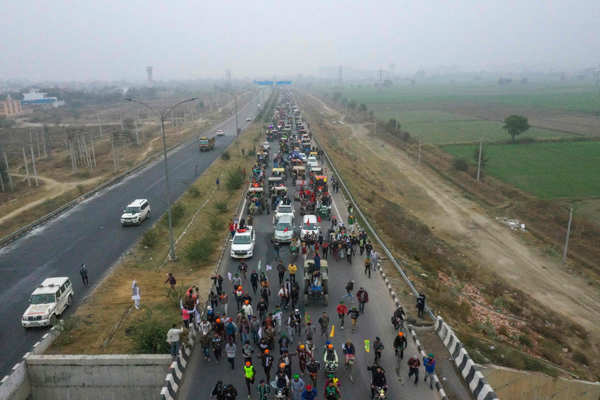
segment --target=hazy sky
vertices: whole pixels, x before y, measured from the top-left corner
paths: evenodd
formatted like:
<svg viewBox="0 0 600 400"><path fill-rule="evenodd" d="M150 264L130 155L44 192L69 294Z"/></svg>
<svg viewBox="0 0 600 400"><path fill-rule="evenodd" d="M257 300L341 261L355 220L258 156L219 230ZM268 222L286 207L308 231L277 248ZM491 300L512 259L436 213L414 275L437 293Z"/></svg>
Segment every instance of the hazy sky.
<svg viewBox="0 0 600 400"><path fill-rule="evenodd" d="M456 65L469 70L509 65L544 66L569 69L600 64L600 0L371 0L367 1L289 0L266 1L238 0L202 1L180 0L29 0L21 1L3 0L0 19L0 78L28 78L34 80L88 80L143 79L145 65L153 65L156 79L223 77L226 69L231 69L233 76L268 77L299 73L315 74L321 66L342 65L359 69L377 69L394 63L398 72L413 72L420 67Z"/></svg>

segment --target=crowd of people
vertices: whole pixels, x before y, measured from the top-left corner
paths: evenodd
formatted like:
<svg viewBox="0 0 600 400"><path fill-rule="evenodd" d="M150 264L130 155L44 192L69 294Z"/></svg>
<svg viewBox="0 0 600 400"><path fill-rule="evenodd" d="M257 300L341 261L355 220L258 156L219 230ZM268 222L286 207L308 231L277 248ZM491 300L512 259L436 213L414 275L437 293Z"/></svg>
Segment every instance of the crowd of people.
<svg viewBox="0 0 600 400"><path fill-rule="evenodd" d="M211 278L213 283L205 313L201 313L197 288L189 288L181 302L182 318L185 328L195 323L200 335L199 341L204 361L211 363L225 361L229 368L243 375L248 398L269 399L313 400L317 399L338 400L342 397L338 375L340 359L333 343L335 321L323 310L314 322L311 315L300 310L300 301L303 263L298 268L293 251L286 262L279 256L279 243L273 243L274 259L264 267L252 268L242 260L235 271L228 272L226 276L217 273ZM356 225L353 207L348 204L346 225L333 214L325 231L299 239L295 237L289 248L299 249L304 261L312 260L317 272L322 261L330 256L338 263L344 262L351 265L355 257L361 257L365 277L370 280L373 269L378 263L379 256L366 232ZM338 328L344 331L346 315L350 320L352 332L359 330L359 321L367 309L370 294L360 285L355 292L355 281L349 280L344 288L346 292L335 307ZM380 337L376 337L367 353L372 349L373 359L366 368L371 374L371 397L385 398L388 385L385 371L380 362L386 347ZM396 373L400 375L400 367L408 344L405 334L406 313L401 307L392 315L392 323L397 333L392 346L396 362ZM209 394L216 400L229 400L238 398L238 389L232 384L219 380ZM348 339L342 346L344 368L351 371L356 360L357 346ZM166 335L174 358L178 352L180 336L185 330L174 326ZM415 355L408 359L408 375L417 384L421 360ZM430 382L436 364L432 354L422 360L426 377ZM269 160L257 163L252 177L263 176ZM425 297L420 295L417 306L420 318L425 308ZM291 202L287 194L281 198L270 199L272 204L280 201ZM270 280L268 271L277 270L277 283ZM338 191L340 183L334 178L331 183L334 194ZM229 227L232 237L239 226L233 220ZM169 274L165 283L174 286L175 278ZM279 154L278 165L287 165Z"/></svg>

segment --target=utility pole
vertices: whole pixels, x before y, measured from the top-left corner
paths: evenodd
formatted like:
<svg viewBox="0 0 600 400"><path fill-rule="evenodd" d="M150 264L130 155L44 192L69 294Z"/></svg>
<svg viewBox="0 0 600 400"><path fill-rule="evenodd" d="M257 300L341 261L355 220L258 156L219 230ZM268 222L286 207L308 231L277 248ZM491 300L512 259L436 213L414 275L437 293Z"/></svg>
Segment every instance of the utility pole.
<svg viewBox="0 0 600 400"><path fill-rule="evenodd" d="M22 148L22 149L25 167L26 173L26 179L29 187L31 187L31 183L29 173L28 160L26 154L25 147Z"/></svg>
<svg viewBox="0 0 600 400"><path fill-rule="evenodd" d="M117 164L117 160L115 150L114 138L114 134L115 133L111 132L111 146L113 159L113 163L114 171L116 172L118 168Z"/></svg>
<svg viewBox="0 0 600 400"><path fill-rule="evenodd" d="M235 120L236 136L240 135L239 134L238 121L238 116L237 99L237 95L234 94L234 98L235 114Z"/></svg>
<svg viewBox="0 0 600 400"><path fill-rule="evenodd" d="M563 263L565 263L567 258L568 246L571 228L572 219L573 213L573 207L570 207L569 213L569 217L566 235L565 242L562 259Z"/></svg>
<svg viewBox="0 0 600 400"><path fill-rule="evenodd" d="M11 191L14 191L14 185L9 170L9 166L7 156L5 152L3 152L3 156L9 183L9 185L11 189Z"/></svg>
<svg viewBox="0 0 600 400"><path fill-rule="evenodd" d="M482 155L482 139L481 137L480 141L478 157L478 162L477 177L477 181L479 184L480 180L480 174Z"/></svg>
<svg viewBox="0 0 600 400"><path fill-rule="evenodd" d="M169 113L173 111L177 106L194 101L198 99L194 97L179 102L161 111L159 111L161 132L163 148L164 171L165 177L166 193L168 222L170 247L169 248L169 259L172 261L176 260L175 245L173 234L171 206L170 186L169 182L167 150L166 135L164 125L165 120ZM153 112L157 112L153 107L143 102L130 98L126 98L127 101L137 103L147 108Z"/></svg>
<svg viewBox="0 0 600 400"><path fill-rule="evenodd" d="M35 156L33 144L30 144L30 148L32 159L32 165L35 182L35 186L39 186L39 184L36 166L35 161Z"/></svg>

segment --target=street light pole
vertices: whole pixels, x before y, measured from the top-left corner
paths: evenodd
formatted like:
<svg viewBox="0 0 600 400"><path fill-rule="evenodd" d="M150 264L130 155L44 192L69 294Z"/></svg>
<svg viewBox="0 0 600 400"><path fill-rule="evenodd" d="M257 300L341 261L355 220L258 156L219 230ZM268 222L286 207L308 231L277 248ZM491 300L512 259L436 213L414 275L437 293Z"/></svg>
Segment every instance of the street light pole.
<svg viewBox="0 0 600 400"><path fill-rule="evenodd" d="M163 148L163 154L164 168L166 192L168 225L169 235L169 259L173 261L176 260L175 247L172 224L171 202L167 155L166 135L164 127L164 121L168 114L179 105L197 100L197 98L191 98L179 102L158 112L160 119L160 124ZM130 98L126 98L127 101L134 102L144 106L153 112L157 112L153 107L143 102Z"/></svg>
<svg viewBox="0 0 600 400"><path fill-rule="evenodd" d="M235 120L236 136L240 135L239 134L238 121L238 117L237 100L237 96L238 95L234 94L235 113Z"/></svg>

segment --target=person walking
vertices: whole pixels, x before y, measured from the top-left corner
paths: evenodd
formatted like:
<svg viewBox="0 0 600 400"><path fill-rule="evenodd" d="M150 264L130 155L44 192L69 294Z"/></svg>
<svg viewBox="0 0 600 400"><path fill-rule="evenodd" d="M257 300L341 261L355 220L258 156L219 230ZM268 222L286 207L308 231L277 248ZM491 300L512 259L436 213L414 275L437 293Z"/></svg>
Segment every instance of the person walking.
<svg viewBox="0 0 600 400"><path fill-rule="evenodd" d="M303 391L301 399L304 400L315 400L317 397L317 390L314 388L309 384L310 385L306 385L305 390Z"/></svg>
<svg viewBox="0 0 600 400"><path fill-rule="evenodd" d="M415 377L414 384L416 385L418 384L419 368L421 364L417 354L416 354L408 360L408 364L409 368L408 378L410 379L413 374Z"/></svg>
<svg viewBox="0 0 600 400"><path fill-rule="evenodd" d="M293 379L291 381L290 387L291 385L291 390L292 400L302 400L302 393L304 392L305 388L305 384L298 374L294 374Z"/></svg>
<svg viewBox="0 0 600 400"><path fill-rule="evenodd" d="M279 254L280 248L280 244L276 241L274 241L273 244L274 249L277 261L278 260L280 260L280 252Z"/></svg>
<svg viewBox="0 0 600 400"><path fill-rule="evenodd" d="M348 309L346 305L341 300L336 309L340 322L340 329L344 330L344 318L347 313L348 313Z"/></svg>
<svg viewBox="0 0 600 400"><path fill-rule="evenodd" d="M254 294L256 294L258 286L259 281L259 277L258 273L254 270L253 270L250 276L251 285L253 290Z"/></svg>
<svg viewBox="0 0 600 400"><path fill-rule="evenodd" d="M280 261L277 266L277 267L279 282L280 287L283 283L284 278L286 270L286 269L282 262Z"/></svg>
<svg viewBox="0 0 600 400"><path fill-rule="evenodd" d="M371 279L371 275L372 265L371 260L369 256L367 256L364 261L364 271L365 275L367 275L369 279Z"/></svg>
<svg viewBox="0 0 600 400"><path fill-rule="evenodd" d="M212 347L214 356L216 361L220 362L222 351L222 339L218 332L215 332L213 337L212 340Z"/></svg>
<svg viewBox="0 0 600 400"><path fill-rule="evenodd" d="M425 373L424 380L426 382L429 377L429 381L430 389L433 390L433 376L435 372L435 369L436 361L433 354L429 353L428 356L423 358L423 365L425 369Z"/></svg>
<svg viewBox="0 0 600 400"><path fill-rule="evenodd" d="M379 365L379 363L381 359L382 351L384 350L384 346L383 343L379 337L376 337L376 339L373 345L373 349L375 354L375 358L374 363L375 364Z"/></svg>
<svg viewBox="0 0 600 400"><path fill-rule="evenodd" d="M408 344L403 332L399 331L395 339L393 344L395 351L395 361L396 359L395 368L396 374L401 380L400 375L401 362L403 359L404 351L407 347Z"/></svg>
<svg viewBox="0 0 600 400"><path fill-rule="evenodd" d="M177 329L176 324L173 324L171 329L168 330L167 335L166 341L170 346L170 350L173 360L177 359L178 350L179 352L180 336L184 330L183 328Z"/></svg>
<svg viewBox="0 0 600 400"><path fill-rule="evenodd" d="M416 307L418 311L418 316L419 318L423 318L424 314L426 300L426 296L422 293L419 293L419 295L417 298Z"/></svg>
<svg viewBox="0 0 600 400"><path fill-rule="evenodd" d="M84 287L88 287L89 286L88 275L87 267L85 263L82 263L81 266L80 270L80 274Z"/></svg>
<svg viewBox="0 0 600 400"><path fill-rule="evenodd" d="M237 348L231 335L228 339L227 343L225 346L225 351L227 359L231 366L231 369L234 370L235 368L235 362L236 352Z"/></svg>
<svg viewBox="0 0 600 400"><path fill-rule="evenodd" d="M355 306L354 306L348 311L348 315L350 316L352 324L352 332L355 332L357 328L357 321L360 315L360 313L357 307Z"/></svg>
<svg viewBox="0 0 600 400"><path fill-rule="evenodd" d="M219 296L219 302L223 307L223 312L224 310L223 316L227 316L228 312L228 296L223 290Z"/></svg>
<svg viewBox="0 0 600 400"><path fill-rule="evenodd" d="M368 292L362 287L361 286L356 294L359 306L359 310L361 314L364 313L366 303L368 303L369 299Z"/></svg>
<svg viewBox="0 0 600 400"><path fill-rule="evenodd" d="M167 277L165 281L164 280L164 284L169 283L171 289L174 290L175 288L176 283L176 279L175 278L171 272L169 272L168 274L167 272Z"/></svg>
<svg viewBox="0 0 600 400"><path fill-rule="evenodd" d="M271 386L264 381L266 380L261 378L258 385L257 386L258 400L268 400L270 396L269 396L271 392Z"/></svg>
<svg viewBox="0 0 600 400"><path fill-rule="evenodd" d="M270 350L267 348L268 349L264 349L264 351L261 357L262 364L265 374L267 381L270 382L271 370L274 361L274 357L270 354Z"/></svg>
<svg viewBox="0 0 600 400"><path fill-rule="evenodd" d="M297 270L297 266L293 263L288 264L288 268L289 278L291 282L295 282L296 280L295 278Z"/></svg>
<svg viewBox="0 0 600 400"><path fill-rule="evenodd" d="M254 384L255 378L255 369L251 362L252 361L246 361L244 367L244 375L248 393L248 398L251 399L251 393L252 393L251 389L253 384Z"/></svg>
<svg viewBox="0 0 600 400"><path fill-rule="evenodd" d="M321 336L327 336L329 323L330 323L330 319L328 315L324 310L322 314L319 318L318 320L321 330Z"/></svg>
<svg viewBox="0 0 600 400"><path fill-rule="evenodd" d="M216 189L219 190L220 181L218 176L216 179Z"/></svg>
<svg viewBox="0 0 600 400"><path fill-rule="evenodd" d="M140 308L141 292L136 280L133 280L132 285L132 300L134 301L134 305L137 310L141 309Z"/></svg>

